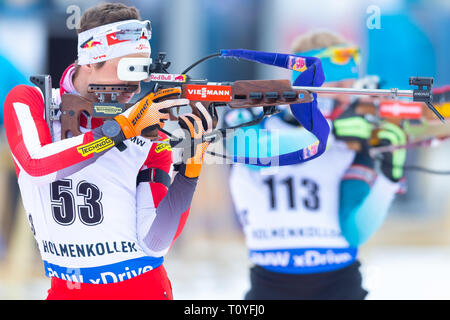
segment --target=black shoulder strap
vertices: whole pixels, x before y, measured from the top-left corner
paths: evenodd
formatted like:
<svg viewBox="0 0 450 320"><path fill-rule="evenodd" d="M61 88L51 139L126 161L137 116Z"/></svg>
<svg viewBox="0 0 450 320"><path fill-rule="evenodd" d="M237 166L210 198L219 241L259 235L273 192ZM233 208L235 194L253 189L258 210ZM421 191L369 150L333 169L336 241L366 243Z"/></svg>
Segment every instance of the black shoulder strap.
<svg viewBox="0 0 450 320"><path fill-rule="evenodd" d="M171 178L169 174L163 170L158 168L147 168L147 169L140 171L137 177L137 181L136 185L137 185L142 182L154 182L164 184L168 189L171 184Z"/></svg>

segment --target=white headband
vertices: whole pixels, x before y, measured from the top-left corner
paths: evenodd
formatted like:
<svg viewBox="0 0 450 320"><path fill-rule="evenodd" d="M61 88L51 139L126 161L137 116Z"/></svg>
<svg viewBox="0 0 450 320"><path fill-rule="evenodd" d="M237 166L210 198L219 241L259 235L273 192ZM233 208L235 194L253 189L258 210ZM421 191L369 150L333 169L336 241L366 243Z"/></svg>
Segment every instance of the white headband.
<svg viewBox="0 0 450 320"><path fill-rule="evenodd" d="M82 65L100 62L127 55L138 53L146 53L150 58L151 50L149 41L151 37L151 33L150 20L141 21L133 19L129 20L121 21L101 26L84 31L78 35L78 64Z"/></svg>

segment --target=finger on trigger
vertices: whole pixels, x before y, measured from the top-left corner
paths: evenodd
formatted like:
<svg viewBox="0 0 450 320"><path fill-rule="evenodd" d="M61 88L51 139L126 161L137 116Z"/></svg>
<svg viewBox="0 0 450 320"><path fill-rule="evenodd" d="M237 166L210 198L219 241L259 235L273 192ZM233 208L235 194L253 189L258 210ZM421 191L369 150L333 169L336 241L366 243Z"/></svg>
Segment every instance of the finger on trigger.
<svg viewBox="0 0 450 320"><path fill-rule="evenodd" d="M202 120L196 115L194 114L186 114L187 118L193 121L194 128L196 133L195 138L196 138L199 136L204 134L205 133L205 129L204 129Z"/></svg>
<svg viewBox="0 0 450 320"><path fill-rule="evenodd" d="M212 131L213 126L213 122L212 118L210 114L205 107L201 102L197 102L195 105L197 109L206 122L206 126L203 126L207 133L208 132Z"/></svg>
<svg viewBox="0 0 450 320"><path fill-rule="evenodd" d="M175 107L183 106L189 104L189 100L187 99L170 99L172 100L168 100L162 101L157 103L157 107L160 109L167 109Z"/></svg>
<svg viewBox="0 0 450 320"><path fill-rule="evenodd" d="M195 136L195 132L193 123L184 115L181 115L178 117L180 125L183 129L188 129L191 137L193 137Z"/></svg>

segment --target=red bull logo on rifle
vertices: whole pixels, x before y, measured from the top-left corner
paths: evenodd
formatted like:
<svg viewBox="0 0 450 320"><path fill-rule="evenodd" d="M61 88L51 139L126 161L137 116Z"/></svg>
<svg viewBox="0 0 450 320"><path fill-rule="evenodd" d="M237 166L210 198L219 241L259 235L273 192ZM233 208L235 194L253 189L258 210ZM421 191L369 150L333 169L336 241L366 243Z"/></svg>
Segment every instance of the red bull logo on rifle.
<svg viewBox="0 0 450 320"><path fill-rule="evenodd" d="M231 101L231 86L211 85L186 85L186 98L190 100L197 101L206 101L223 102L227 102Z"/></svg>
<svg viewBox="0 0 450 320"><path fill-rule="evenodd" d="M186 80L186 76L184 75L179 75L175 77L174 80L174 81L179 82L185 82Z"/></svg>
<svg viewBox="0 0 450 320"><path fill-rule="evenodd" d="M157 73L153 73L150 75L150 79L151 81L170 82L175 82L182 83L186 82L186 75L180 74L165 74Z"/></svg>

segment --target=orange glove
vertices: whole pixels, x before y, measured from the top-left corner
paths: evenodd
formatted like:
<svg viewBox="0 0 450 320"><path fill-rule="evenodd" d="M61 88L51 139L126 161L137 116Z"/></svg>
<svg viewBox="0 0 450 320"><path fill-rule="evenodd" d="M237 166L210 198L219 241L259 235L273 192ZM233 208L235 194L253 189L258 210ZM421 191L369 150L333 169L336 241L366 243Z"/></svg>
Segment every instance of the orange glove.
<svg viewBox="0 0 450 320"><path fill-rule="evenodd" d="M183 151L183 163L178 167L178 172L189 178L195 178L199 176L206 151L210 143L211 142L202 142L203 135L212 131L215 126L215 122L205 107L198 101L195 106L199 112L199 116L191 114L182 115L178 117L178 122L181 128L185 130L187 135L188 147L185 147Z"/></svg>
<svg viewBox="0 0 450 320"><path fill-rule="evenodd" d="M149 127L158 127L162 128L165 125L163 121L169 119L169 109L175 107L181 106L189 104L189 99L169 99L167 98L172 97L179 97L181 90L180 88L169 88L167 89L163 89L155 93L151 93L121 114L117 115L114 119L118 122L126 139L141 135L142 130ZM169 100L160 101L163 99Z"/></svg>

